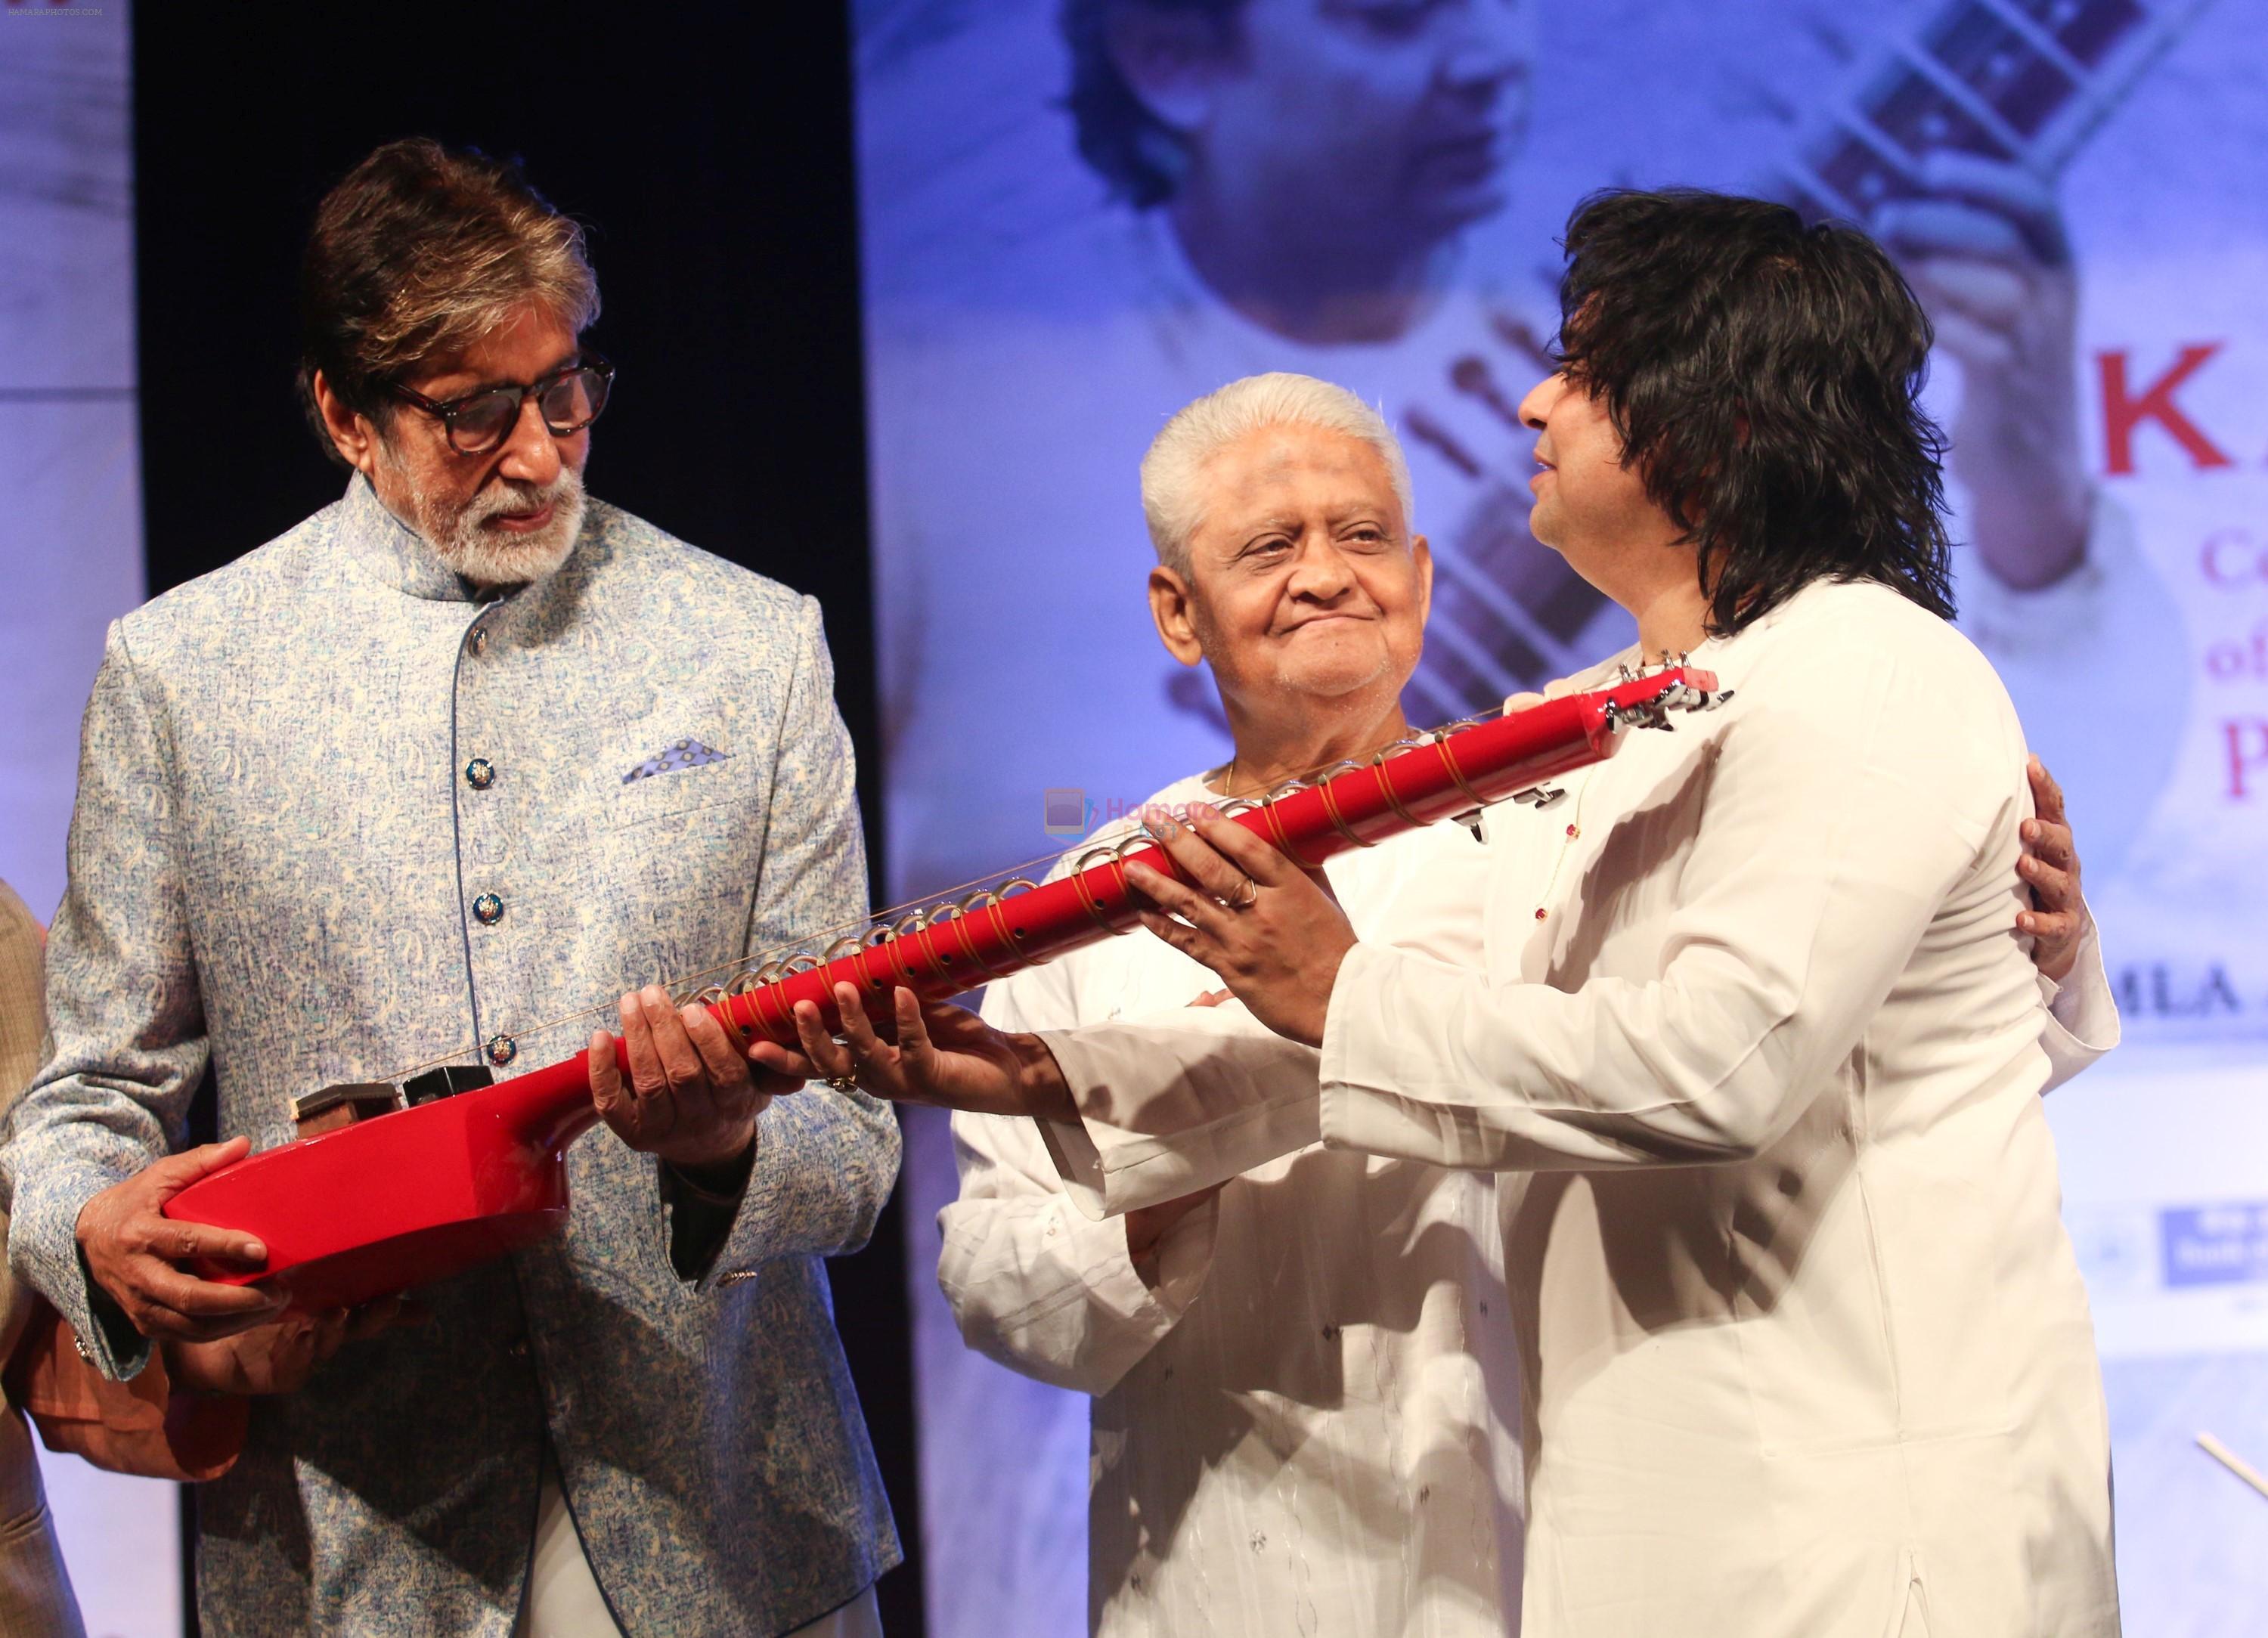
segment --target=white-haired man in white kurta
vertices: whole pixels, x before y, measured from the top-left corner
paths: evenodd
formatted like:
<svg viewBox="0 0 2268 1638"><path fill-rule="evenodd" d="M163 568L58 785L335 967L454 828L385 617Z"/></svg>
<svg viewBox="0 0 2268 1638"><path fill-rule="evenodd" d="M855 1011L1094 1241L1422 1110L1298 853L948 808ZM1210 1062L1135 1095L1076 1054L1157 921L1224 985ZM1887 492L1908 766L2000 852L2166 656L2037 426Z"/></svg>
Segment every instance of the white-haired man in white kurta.
<svg viewBox="0 0 2268 1638"><path fill-rule="evenodd" d="M1107 1221L1079 1210L1057 1175L1082 1146L1078 1132L1058 1131L1054 1156L1031 1121L964 1113L954 1120L963 1193L945 1213L940 1280L971 1344L1027 1375L1094 1394L1089 1607L1098 1633L1480 1634L1519 1628L1518 1366L1497 1259L1494 1192L1485 1174L1310 1144ZM1237 739L1232 764L1159 792L1153 814L1239 794L1393 738L1423 606L1423 541L1407 538L1407 484L1391 434L1351 394L1305 378L1274 376L1234 383L1177 415L1145 462L1145 499L1161 560L1151 585L1160 635L1180 659L1211 661ZM1336 897L1367 937L1443 962L1480 961L1476 873L1488 857L1461 826L1442 825L1333 862L1327 871ZM1110 1020L1182 1019L1218 980L1162 942L1122 938L994 985L984 1017L1003 1031L1060 1030ZM2115 1018L2071 881L2054 870L2041 956L2073 981L2055 989L2058 1011L2093 1039L2115 1039ZM2063 1076L2095 1052L2052 1019L2044 1039ZM1271 1037L1290 1095L1313 1085L1313 1057ZM2061 826L2049 826L2048 852L2068 848ZM1329 611L1344 625L1304 628Z"/></svg>

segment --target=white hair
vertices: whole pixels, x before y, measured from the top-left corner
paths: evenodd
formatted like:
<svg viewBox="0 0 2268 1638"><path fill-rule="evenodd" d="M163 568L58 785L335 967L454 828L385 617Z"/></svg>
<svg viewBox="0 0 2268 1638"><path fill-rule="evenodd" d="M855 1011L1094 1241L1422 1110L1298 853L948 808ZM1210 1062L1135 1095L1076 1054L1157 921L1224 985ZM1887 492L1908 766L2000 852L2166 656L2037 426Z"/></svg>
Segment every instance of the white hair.
<svg viewBox="0 0 2268 1638"><path fill-rule="evenodd" d="M1202 491L1204 468L1224 448L1255 432L1275 427L1311 427L1342 434L1372 447L1384 462L1403 515L1405 533L1414 526L1412 492L1408 464L1401 444L1381 415L1348 389L1312 377L1287 372L1274 372L1241 378L1195 400L1175 414L1153 441L1140 466L1142 501L1147 527L1160 563L1187 574L1189 542L1203 520Z"/></svg>

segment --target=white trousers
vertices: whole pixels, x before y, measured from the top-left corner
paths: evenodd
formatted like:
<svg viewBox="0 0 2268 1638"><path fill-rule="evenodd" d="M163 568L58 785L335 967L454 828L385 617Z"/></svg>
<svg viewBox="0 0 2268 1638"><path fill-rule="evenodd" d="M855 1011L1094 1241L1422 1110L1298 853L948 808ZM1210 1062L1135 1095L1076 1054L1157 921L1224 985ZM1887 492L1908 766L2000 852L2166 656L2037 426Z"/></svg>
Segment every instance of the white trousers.
<svg viewBox="0 0 2268 1638"><path fill-rule="evenodd" d="M622 1638L589 1566L547 1450L540 1494L538 1523L527 1594L516 1631L518 1638ZM795 1630L788 1638L882 1638L875 1596L871 1587L847 1605Z"/></svg>

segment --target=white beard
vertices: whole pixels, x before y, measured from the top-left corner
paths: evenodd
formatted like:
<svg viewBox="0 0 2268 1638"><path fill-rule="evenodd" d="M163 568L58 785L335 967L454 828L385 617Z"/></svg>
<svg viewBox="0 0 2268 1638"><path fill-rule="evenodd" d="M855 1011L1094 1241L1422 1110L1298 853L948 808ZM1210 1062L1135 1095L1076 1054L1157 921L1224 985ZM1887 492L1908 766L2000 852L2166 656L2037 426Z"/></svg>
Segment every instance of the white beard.
<svg viewBox="0 0 2268 1638"><path fill-rule="evenodd" d="M412 506L414 528L451 570L482 586L525 584L546 577L563 565L574 548L585 512L585 497L579 474L563 465L556 479L543 488L507 481L453 510L427 494L408 472L401 472ZM553 518L541 529L526 534L485 528L484 521L499 514L536 511L549 503L554 510Z"/></svg>

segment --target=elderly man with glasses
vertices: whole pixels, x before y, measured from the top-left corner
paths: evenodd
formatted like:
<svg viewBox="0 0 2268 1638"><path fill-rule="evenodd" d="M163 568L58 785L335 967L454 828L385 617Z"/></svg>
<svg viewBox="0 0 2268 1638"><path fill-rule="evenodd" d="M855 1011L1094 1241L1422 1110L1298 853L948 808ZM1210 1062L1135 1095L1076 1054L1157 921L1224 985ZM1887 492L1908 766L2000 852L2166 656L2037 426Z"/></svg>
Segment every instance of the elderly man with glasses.
<svg viewBox="0 0 2268 1638"><path fill-rule="evenodd" d="M704 970L864 913L865 875L852 768L816 605L585 496L580 478L614 372L580 341L599 305L578 231L508 166L423 141L374 152L320 207L302 276L305 400L325 446L354 472L343 497L270 544L117 622L87 711L69 889L49 951L54 1053L24 1098L4 1167L14 1191L13 1267L58 1305L106 1374L131 1376L162 1346L175 1388L257 1394L242 1459L200 1492L200 1604L208 1631L261 1634L873 1633L872 1584L899 1551L830 1316L821 1258L863 1244L895 1176L899 1137L886 1107L843 1088L771 1101L796 1083L754 1071L709 1017L641 981ZM256 1267L265 1253L243 1235L167 1222L163 1201L210 1167L293 1136L296 1096L440 1061L509 1076L530 1027L621 993L631 1070L625 1085L604 1032L590 1041L599 1105L620 1141L578 1144L568 1161L577 1208L565 1235L421 1292L425 1324L385 1324L390 1314L281 1318L278 1298L185 1273L192 1259ZM168 1157L208 1063L224 1143Z"/></svg>

